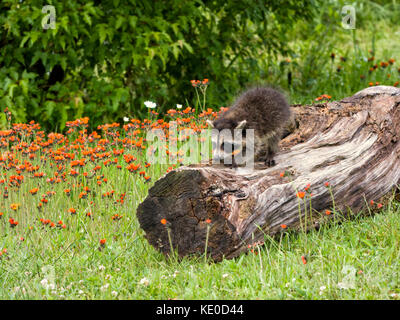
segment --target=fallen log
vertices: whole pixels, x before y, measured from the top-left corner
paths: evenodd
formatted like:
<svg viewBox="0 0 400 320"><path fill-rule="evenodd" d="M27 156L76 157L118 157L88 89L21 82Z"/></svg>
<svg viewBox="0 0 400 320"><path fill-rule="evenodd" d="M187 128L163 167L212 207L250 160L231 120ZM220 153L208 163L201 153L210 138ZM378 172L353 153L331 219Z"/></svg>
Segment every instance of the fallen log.
<svg viewBox="0 0 400 320"><path fill-rule="evenodd" d="M316 227L328 217L320 214L328 209L345 214L355 213L367 207L371 200L376 201L388 194L400 183L400 89L384 86L377 86L365 89L348 98L338 101L306 106L291 106L296 120L296 127L280 142L281 150L276 156L276 167L259 169L259 163L254 170L236 169L202 165L182 167L167 174L157 181L149 191L147 198L139 205L137 212L139 222L149 243L158 248L165 254L170 254L170 242L180 256L198 253L204 255L208 228L207 253L216 261L237 256L246 249L248 245L264 239L264 234L273 235L283 231L283 227L297 230ZM297 192L310 184L312 209L305 210L305 199L310 196L308 191L302 200ZM160 219L167 219L167 225L160 224ZM282 177L281 172L287 173Z"/></svg>

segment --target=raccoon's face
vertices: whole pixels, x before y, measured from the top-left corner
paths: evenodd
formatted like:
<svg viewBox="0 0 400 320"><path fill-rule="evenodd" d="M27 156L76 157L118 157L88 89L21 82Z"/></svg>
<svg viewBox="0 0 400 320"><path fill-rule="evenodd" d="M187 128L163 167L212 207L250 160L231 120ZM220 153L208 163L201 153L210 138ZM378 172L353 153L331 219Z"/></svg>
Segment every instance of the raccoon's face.
<svg viewBox="0 0 400 320"><path fill-rule="evenodd" d="M211 135L212 147L212 157L214 163L231 164L233 163L233 157L238 154L242 153L246 153L246 140L242 135L242 130L246 123L246 119L240 123L234 128L229 129L213 130ZM208 122L212 128L217 129L213 126L212 122Z"/></svg>
<svg viewBox="0 0 400 320"><path fill-rule="evenodd" d="M245 148L245 143L244 139L238 142L233 139L229 137L223 136L217 135L219 136L212 137L212 156L214 162L220 162L224 164L232 164L232 158L237 154L242 152Z"/></svg>

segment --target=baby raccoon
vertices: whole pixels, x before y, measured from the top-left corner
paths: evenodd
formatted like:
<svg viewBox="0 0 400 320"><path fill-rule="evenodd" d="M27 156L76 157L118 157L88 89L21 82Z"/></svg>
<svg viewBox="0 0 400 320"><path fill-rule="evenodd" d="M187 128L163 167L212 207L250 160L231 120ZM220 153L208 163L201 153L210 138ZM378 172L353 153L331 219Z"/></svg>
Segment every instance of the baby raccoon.
<svg viewBox="0 0 400 320"><path fill-rule="evenodd" d="M207 121L211 127L220 130L227 129L231 131L231 139L225 135L213 136L213 160L224 160L231 159L232 166L237 166L233 159L233 154L240 152L246 153L246 148L245 129L254 129L254 161L263 161L268 166L275 166L274 155L278 149L278 142L280 141L284 127L291 115L290 108L283 94L271 88L263 87L256 87L246 91L237 99L232 107L213 122ZM238 144L234 142L234 129L242 129L242 141Z"/></svg>

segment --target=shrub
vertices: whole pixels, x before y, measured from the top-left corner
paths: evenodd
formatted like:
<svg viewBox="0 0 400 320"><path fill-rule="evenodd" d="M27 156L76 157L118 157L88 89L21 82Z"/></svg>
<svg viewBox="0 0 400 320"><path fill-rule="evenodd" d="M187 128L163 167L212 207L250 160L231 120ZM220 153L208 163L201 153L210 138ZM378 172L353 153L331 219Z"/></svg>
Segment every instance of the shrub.
<svg viewBox="0 0 400 320"><path fill-rule="evenodd" d="M237 2L216 0L212 1L203 0L139 1L132 0L127 2L117 0L95 1L32 1L3 0L0 5L0 24L3 30L0 40L0 104L2 108L8 107L16 121L36 120L49 129L63 129L67 120L89 115L93 125L120 120L124 116L144 116L146 112L143 102L149 98L165 109L176 103L190 104L194 99L189 80L208 78L214 82L208 93L208 101L213 105L226 105L231 96L248 83L254 83L266 78L265 74L270 58L278 52L285 54L288 31L297 20L311 17L311 9L317 0L299 1L291 0L257 1L248 0ZM42 20L46 21L46 13L41 13L44 4L54 5L56 13L56 29L46 29L42 28Z"/></svg>

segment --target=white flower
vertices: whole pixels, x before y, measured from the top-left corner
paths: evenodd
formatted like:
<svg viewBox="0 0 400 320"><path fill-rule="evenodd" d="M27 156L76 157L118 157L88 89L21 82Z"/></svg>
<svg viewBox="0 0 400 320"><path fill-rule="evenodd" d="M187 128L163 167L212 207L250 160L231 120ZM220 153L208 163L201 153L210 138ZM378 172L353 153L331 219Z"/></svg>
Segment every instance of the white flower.
<svg viewBox="0 0 400 320"><path fill-rule="evenodd" d="M181 109L182 107L182 105L181 104L177 104L176 107L176 108Z"/></svg>
<svg viewBox="0 0 400 320"><path fill-rule="evenodd" d="M141 279L139 283L142 285L148 286L149 284L149 280L145 277L146 278Z"/></svg>
<svg viewBox="0 0 400 320"><path fill-rule="evenodd" d="M114 291L112 291L111 293L115 298L118 294L118 292Z"/></svg>
<svg viewBox="0 0 400 320"><path fill-rule="evenodd" d="M101 265L99 267L100 272L101 271L105 270L105 266Z"/></svg>
<svg viewBox="0 0 400 320"><path fill-rule="evenodd" d="M321 285L319 294L322 295L323 295L325 290L326 290L326 286L322 286Z"/></svg>
<svg viewBox="0 0 400 320"><path fill-rule="evenodd" d="M105 276L106 281L107 280L111 279L112 276L108 274L108 275Z"/></svg>
<svg viewBox="0 0 400 320"><path fill-rule="evenodd" d="M43 278L45 279L41 280L41 282L40 282L42 286L46 289L54 290L55 288L55 287L54 283L49 283L49 282L47 278Z"/></svg>
<svg viewBox="0 0 400 320"><path fill-rule="evenodd" d="M179 272L180 271L176 270L173 275L174 279L179 273Z"/></svg>
<svg viewBox="0 0 400 320"><path fill-rule="evenodd" d="M147 108L154 108L156 107L156 103L155 103L151 101L145 101L144 103Z"/></svg>
<svg viewBox="0 0 400 320"><path fill-rule="evenodd" d="M226 278L230 275L227 273L226 273L222 275L222 278Z"/></svg>
<svg viewBox="0 0 400 320"><path fill-rule="evenodd" d="M78 294L82 295L83 293L84 295L84 291L83 290L79 290Z"/></svg>
<svg viewBox="0 0 400 320"><path fill-rule="evenodd" d="M109 283L107 283L101 287L100 290L102 291L106 291L108 289L109 285Z"/></svg>
<svg viewBox="0 0 400 320"><path fill-rule="evenodd" d="M123 121L126 122L130 121L129 120L129 118L127 117L123 117Z"/></svg>
<svg viewBox="0 0 400 320"><path fill-rule="evenodd" d="M115 271L118 272L120 271L120 268L116 268Z"/></svg>

